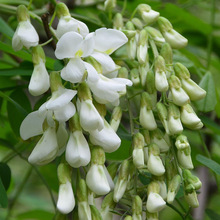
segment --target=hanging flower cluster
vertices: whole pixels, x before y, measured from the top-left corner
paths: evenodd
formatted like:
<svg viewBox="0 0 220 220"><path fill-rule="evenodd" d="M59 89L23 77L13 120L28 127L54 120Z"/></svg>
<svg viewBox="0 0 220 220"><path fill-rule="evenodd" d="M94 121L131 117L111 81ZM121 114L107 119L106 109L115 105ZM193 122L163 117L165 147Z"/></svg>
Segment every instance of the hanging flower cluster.
<svg viewBox="0 0 220 220"><path fill-rule="evenodd" d="M60 71L48 72L45 66L46 59L43 48L38 44L39 36L30 22L28 11L25 6L18 6L18 26L12 41L13 48L17 51L24 47L31 50L34 68L28 88L29 92L34 96L42 95L50 89L51 95L37 110L28 114L21 124L20 133L23 141L35 136L42 135L27 160L32 164L43 165L52 161L57 157L64 157L58 168L59 191L58 195L57 208L61 213L66 214L78 208L78 219L113 219L113 210L117 208L117 203L123 202L123 198L128 199L132 210L125 219L143 219L144 214L149 219L158 219L159 213L167 204L173 202L181 186L183 188L186 200L191 207L199 207L196 192L201 186L199 179L191 173L193 166L190 145L186 136L182 133L185 127L191 129L200 129L203 125L193 109L191 101L203 99L207 93L193 81L187 68L180 63L173 63L172 49L184 48L187 44L187 39L174 30L171 24L166 18L162 17L148 5L142 4L135 9L137 16L124 23L124 19L120 13L115 14L113 21L113 29L101 28L91 33L85 23L71 17L68 9L64 3L57 3L56 14L59 19L57 27L54 31L57 41L55 53L56 58L64 61L65 65ZM105 152L111 153L117 150L121 144L121 140L117 133L123 115L130 118L130 128L132 140L132 153L130 158L119 163L112 163L106 168ZM126 44L127 53L118 66L110 55L119 48ZM84 174L78 172L76 194L74 195L71 181L72 169L84 168ZM150 174L150 183L143 185L138 178L138 174ZM106 195L102 203L101 210L97 210L93 198ZM105 1L105 11L111 10L116 6L109 1ZM110 123L106 118L107 108L112 110Z"/></svg>

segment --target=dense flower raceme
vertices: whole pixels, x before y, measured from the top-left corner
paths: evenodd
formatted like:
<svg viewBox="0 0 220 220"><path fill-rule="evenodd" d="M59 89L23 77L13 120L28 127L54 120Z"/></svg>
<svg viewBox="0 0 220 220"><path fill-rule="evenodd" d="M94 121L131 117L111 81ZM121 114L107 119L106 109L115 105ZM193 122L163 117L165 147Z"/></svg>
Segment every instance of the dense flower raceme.
<svg viewBox="0 0 220 220"><path fill-rule="evenodd" d="M56 59L65 60L65 67L59 72L51 72L49 77L45 65L45 58L42 48L38 45L38 35L31 24L26 8L22 7L18 10L19 25L13 38L13 49L20 50L24 45L28 50L32 46L34 69L29 86L29 92L36 96L41 95L51 88L51 96L38 110L28 114L22 123L20 129L21 138L25 140L38 135L42 135L28 159L30 163L41 165L46 164L65 153L65 163L61 163L58 168L59 187L57 209L62 213L66 214L74 210L75 202L71 180L71 167L78 168L85 166L85 180L77 173L77 203L78 211L77 218L83 220L103 217L109 220L113 218L112 212L118 202L124 202L123 197L133 200L132 211L125 219L138 219L142 219L143 204L146 204L146 215L148 219L158 219L158 214L166 205L166 201L171 204L174 200L183 179L184 183L184 193L186 200L191 207L198 207L196 192L201 186L201 182L188 171L194 168L191 156L191 148L186 136L182 135L184 127L191 129L200 129L203 125L192 106L191 101L201 100L207 93L190 78L190 74L187 68L180 63L173 64L172 48L178 49L183 47L187 44L187 40L177 32L173 28L169 21L161 16L148 5L142 4L138 6L136 11L138 16L124 24L123 16L118 12L113 19L113 25L116 29L101 28L90 34L87 25L71 17L70 13L64 3L57 3L56 14L59 19L57 28L54 32L58 40L55 52ZM105 153L111 153L117 150L121 144L121 140L116 132L119 126L122 116L128 109L131 125L132 151L128 149L132 156L126 160L106 168L105 163ZM110 55L126 43L128 54L124 54L126 58L118 62L124 66L120 69ZM136 174L137 170L141 174L151 173L150 183L145 187L139 181ZM106 195L100 212L94 207L94 197ZM110 123L106 119L106 110L108 106L115 106ZM141 193L137 195L133 193L135 184L136 193L140 193L139 186L145 188L145 195ZM127 98L121 98L126 92L126 86L132 86ZM111 5L110 10L115 6L115 1L108 1L106 5ZM148 25L157 23L159 30ZM174 141L177 149L172 151ZM133 107L137 110L137 114L133 112ZM71 85L68 88L62 85Z"/></svg>

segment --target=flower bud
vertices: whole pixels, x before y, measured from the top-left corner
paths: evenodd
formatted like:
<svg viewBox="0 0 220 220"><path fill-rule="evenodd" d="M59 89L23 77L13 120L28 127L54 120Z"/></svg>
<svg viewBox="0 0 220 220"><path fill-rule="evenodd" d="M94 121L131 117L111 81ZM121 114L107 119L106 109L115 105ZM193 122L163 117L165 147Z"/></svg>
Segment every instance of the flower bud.
<svg viewBox="0 0 220 220"><path fill-rule="evenodd" d="M113 28L118 30L122 30L122 29L124 25L123 21L123 17L121 13L118 13L114 16L113 21Z"/></svg>
<svg viewBox="0 0 220 220"><path fill-rule="evenodd" d="M137 53L137 58L139 63L141 64L145 64L146 60L147 60L148 48L148 34L146 30L144 29L140 31L139 36L138 42Z"/></svg>
<svg viewBox="0 0 220 220"><path fill-rule="evenodd" d="M189 147L189 143L187 137L184 135L179 135L176 139L175 146L176 146L178 150L183 150Z"/></svg>
<svg viewBox="0 0 220 220"><path fill-rule="evenodd" d="M152 27L148 26L149 27L145 27L145 31L146 29L148 33L155 43L156 45L160 47L166 42L160 31Z"/></svg>
<svg viewBox="0 0 220 220"><path fill-rule="evenodd" d="M116 5L116 0L105 0L104 5L105 12L106 11L112 11L113 7L114 9Z"/></svg>
<svg viewBox="0 0 220 220"><path fill-rule="evenodd" d="M132 23L134 24L137 29L142 30L144 26L142 22L139 18L136 17L132 19Z"/></svg>
<svg viewBox="0 0 220 220"><path fill-rule="evenodd" d="M138 69L135 68L130 71L131 81L133 82L133 86L137 87L138 86L140 85L140 77Z"/></svg>
<svg viewBox="0 0 220 220"><path fill-rule="evenodd" d="M158 20L158 24L159 28L167 42L171 45L171 47L175 49L179 49L185 47L187 45L188 41L188 40L176 31L173 28L171 23L167 19L163 17L159 17Z"/></svg>
<svg viewBox="0 0 220 220"><path fill-rule="evenodd" d="M56 14L58 18L61 18L63 16L70 16L69 9L68 8L64 3L60 2L56 5Z"/></svg>
<svg viewBox="0 0 220 220"><path fill-rule="evenodd" d="M170 133L171 134L173 135L181 133L183 130L183 129L180 119L180 113L179 108L175 105L170 103L168 111L169 116L168 121L168 125Z"/></svg>
<svg viewBox="0 0 220 220"><path fill-rule="evenodd" d="M164 135L162 131L161 130L157 128L156 130L152 131L151 132L151 139L152 143L158 144L156 145L160 148L160 152L167 152L170 148L170 144L169 139L167 142L164 138Z"/></svg>
<svg viewBox="0 0 220 220"><path fill-rule="evenodd" d="M106 220L112 220L113 214L111 211L114 210L114 209L116 205L116 204L113 199L113 192L112 192L107 195L105 197L102 202L101 209L101 213L103 220L105 219Z"/></svg>
<svg viewBox="0 0 220 220"><path fill-rule="evenodd" d="M191 208L195 208L199 207L199 204L197 196L196 191L191 192L193 193L189 193L184 195L185 199L189 206L193 207Z"/></svg>
<svg viewBox="0 0 220 220"><path fill-rule="evenodd" d="M192 169L194 168L193 165L191 157L191 149L189 145L188 147L182 150L178 150L177 153L177 155L178 161L181 167L187 169Z"/></svg>
<svg viewBox="0 0 220 220"><path fill-rule="evenodd" d="M132 219L135 220L142 220L142 202L141 198L137 195L133 198L132 205Z"/></svg>
<svg viewBox="0 0 220 220"><path fill-rule="evenodd" d="M174 161L173 155L172 157L167 157L165 160L166 176L167 181L167 185L169 186L171 182L174 177L174 176L178 174L177 172L178 172L176 168L176 164L175 166Z"/></svg>
<svg viewBox="0 0 220 220"><path fill-rule="evenodd" d="M118 106L114 108L112 113L111 118L110 125L115 132L117 132L119 126L121 121L122 114L122 110L120 106Z"/></svg>
<svg viewBox="0 0 220 220"><path fill-rule="evenodd" d="M142 126L146 129L151 130L153 130L157 128L157 126L153 113L152 109L153 107L151 102L151 98L149 94L147 92L143 92L141 96L141 101L140 116L139 120L141 125Z"/></svg>
<svg viewBox="0 0 220 220"><path fill-rule="evenodd" d="M164 104L163 104L160 102L159 101L156 105L157 111L158 111L158 115L160 119L160 120L162 123L164 127L167 134L171 134L170 133L168 126L168 120L167 122L168 118L168 113L167 109Z"/></svg>
<svg viewBox="0 0 220 220"><path fill-rule="evenodd" d="M92 220L103 220L103 219L99 211L94 205L90 205L91 213Z"/></svg>
<svg viewBox="0 0 220 220"><path fill-rule="evenodd" d="M151 213L155 213L161 211L166 205L166 203L159 194L160 188L158 183L154 181L155 182L151 182L148 186L148 196L146 205L147 211Z"/></svg>
<svg viewBox="0 0 220 220"><path fill-rule="evenodd" d="M145 87L146 83L146 79L148 72L150 68L149 63L150 62L146 61L144 64L140 65L139 64L138 70L139 68L140 78L142 87ZM147 61L149 59L149 55L147 53Z"/></svg>
<svg viewBox="0 0 220 220"><path fill-rule="evenodd" d="M160 12L157 12L153 10L152 10L150 6L146 4L139 4L137 8L137 11L143 20L146 24L147 25L151 24L157 20L160 14L158 13Z"/></svg>
<svg viewBox="0 0 220 220"><path fill-rule="evenodd" d="M202 184L200 180L197 176L193 175L192 174L189 170L185 169L183 171L184 187L186 193L191 193L195 190L199 190L201 188Z"/></svg>
<svg viewBox="0 0 220 220"><path fill-rule="evenodd" d="M146 219L149 220L158 220L159 219L158 216L158 212L154 213L149 213L151 212L146 211Z"/></svg>
<svg viewBox="0 0 220 220"><path fill-rule="evenodd" d="M32 24L31 25L30 18L28 13L28 9L23 5L19 5L17 8L17 14L18 22L19 20L18 26L13 36L12 41L12 48L16 51L17 51L21 50L24 45L28 50L31 47L37 46L39 41L39 37L35 29Z"/></svg>
<svg viewBox="0 0 220 220"><path fill-rule="evenodd" d="M147 73L146 80L145 84L146 90L149 94L151 96L151 100L153 108L156 106L157 100L157 91L155 85L155 76L153 71L151 70L150 69Z"/></svg>
<svg viewBox="0 0 220 220"><path fill-rule="evenodd" d="M166 66L167 65L172 65L173 63L173 55L172 48L171 48L169 43L164 43L162 46L160 53L160 55L164 58Z"/></svg>
<svg viewBox="0 0 220 220"><path fill-rule="evenodd" d="M172 96L172 99L174 103L175 104L179 106L182 106L188 103L189 101L189 97L183 89L182 89L180 80L179 79L179 78L173 75L169 78L169 84Z"/></svg>
<svg viewBox="0 0 220 220"><path fill-rule="evenodd" d="M58 166L58 178L60 183L59 188L57 206L57 208L61 213L66 214L70 213L74 208L75 206L75 200L73 192L71 183L70 170L68 166L62 163Z"/></svg>
<svg viewBox="0 0 220 220"><path fill-rule="evenodd" d="M132 217L131 216L127 216L123 219L126 220L132 220Z"/></svg>
<svg viewBox="0 0 220 220"><path fill-rule="evenodd" d="M162 56L158 56L155 60L155 85L157 90L161 92L163 92L167 91L169 87L168 82L166 76L166 70L164 58Z"/></svg>
<svg viewBox="0 0 220 220"><path fill-rule="evenodd" d="M173 177L168 186L167 202L171 204L172 204L175 198L176 194L177 194L181 183L181 179L180 175L177 175Z"/></svg>
<svg viewBox="0 0 220 220"><path fill-rule="evenodd" d="M78 214L79 220L92 220L91 216L91 212L90 207L88 203L88 198L87 187L85 181L85 180L80 178L78 181L77 192L78 210Z"/></svg>
<svg viewBox="0 0 220 220"><path fill-rule="evenodd" d="M144 138L142 134L141 133L137 133L137 135L136 133L133 139L133 151L132 155L133 159L133 162L136 168L137 167L139 169L143 167L144 167L144 154L143 150L144 146Z"/></svg>
<svg viewBox="0 0 220 220"><path fill-rule="evenodd" d="M165 169L161 159L160 158L160 152L159 147L155 144L151 144L148 146L149 150L149 156L147 165L148 169L150 172L151 173L156 176L160 176L164 174L165 173Z"/></svg>
<svg viewBox="0 0 220 220"><path fill-rule="evenodd" d="M186 105L181 107L181 120L183 124L187 127L191 129L199 129L203 127L203 125L201 121L196 114L190 104L188 104Z"/></svg>
<svg viewBox="0 0 220 220"><path fill-rule="evenodd" d="M129 179L130 163L128 160L124 160L122 163L120 168L119 169L118 179L117 179L114 190L114 194L113 198L115 202L118 202L123 196L125 192Z"/></svg>

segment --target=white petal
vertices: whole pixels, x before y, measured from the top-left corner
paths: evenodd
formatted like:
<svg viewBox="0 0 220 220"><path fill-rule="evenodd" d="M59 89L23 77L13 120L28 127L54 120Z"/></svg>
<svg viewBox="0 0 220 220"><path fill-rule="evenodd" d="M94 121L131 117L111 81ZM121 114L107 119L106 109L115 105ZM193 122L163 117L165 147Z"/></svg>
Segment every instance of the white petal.
<svg viewBox="0 0 220 220"><path fill-rule="evenodd" d="M22 49L23 45L19 36L18 35L18 30L19 26L18 26L13 36L12 41L12 46L13 50L18 51Z"/></svg>
<svg viewBox="0 0 220 220"><path fill-rule="evenodd" d="M66 214L70 213L74 208L75 206L75 200L71 184L68 180L65 184L61 184L59 187L58 199L57 204L57 208L61 213Z"/></svg>
<svg viewBox="0 0 220 220"><path fill-rule="evenodd" d="M182 88L177 89L171 88L172 97L174 104L179 105L177 106L182 106L188 103L189 101L189 97L186 93Z"/></svg>
<svg viewBox="0 0 220 220"><path fill-rule="evenodd" d="M77 31L84 37L89 34L89 30L85 23L84 23L80 21L75 19L75 20L77 23L78 24Z"/></svg>
<svg viewBox="0 0 220 220"><path fill-rule="evenodd" d="M79 216L78 220L92 220L90 207L88 202L86 201L82 201L84 202L78 202L78 218Z"/></svg>
<svg viewBox="0 0 220 220"><path fill-rule="evenodd" d="M111 176L110 175L105 165L104 166L104 171L109 184L111 190L115 189L114 188L114 183Z"/></svg>
<svg viewBox="0 0 220 220"><path fill-rule="evenodd" d="M70 102L75 95L76 95L77 91L69 89L64 89L66 88L58 87L60 88L56 91L52 93L52 96L48 102L47 101L46 107L47 109L52 110L57 110L57 109L62 107Z"/></svg>
<svg viewBox="0 0 220 220"><path fill-rule="evenodd" d="M83 37L79 34L75 32L67 32L61 37L57 44L57 46L55 52L55 56L59 59L69 58L73 58L75 57L75 53L80 49L83 41Z"/></svg>
<svg viewBox="0 0 220 220"><path fill-rule="evenodd" d="M84 40L82 44L81 49L83 52L83 53L82 57L86 57L90 55L93 52L95 43L94 40L94 33L91 33L87 35Z"/></svg>
<svg viewBox="0 0 220 220"><path fill-rule="evenodd" d="M52 128L50 127L45 130L43 135L31 153L28 159L29 162L33 164L42 165L46 164L50 162L55 159L56 156L58 151L58 146L57 141L55 128Z"/></svg>
<svg viewBox="0 0 220 220"><path fill-rule="evenodd" d="M163 92L167 91L169 87L165 72L160 73L156 71L155 76L155 84L156 88L158 91Z"/></svg>
<svg viewBox="0 0 220 220"><path fill-rule="evenodd" d="M90 131L90 138L91 142L95 145L97 145L103 148L105 152L111 153L112 152L116 151L119 147L121 143L121 140L115 132L111 127L105 119L104 121L104 127L102 130L98 131L99 130L94 130Z"/></svg>
<svg viewBox="0 0 220 220"><path fill-rule="evenodd" d="M168 121L168 125L170 133L173 134L178 134L182 132L183 130L182 124L180 120L180 118L175 119L173 116L171 116Z"/></svg>
<svg viewBox="0 0 220 220"><path fill-rule="evenodd" d="M92 82L94 82L98 81L99 77L98 73L94 67L90 64L86 62L84 62L84 64L88 74L88 80Z"/></svg>
<svg viewBox="0 0 220 220"><path fill-rule="evenodd" d="M118 179L115 185L113 198L116 203L122 198L125 192L127 187L128 181L127 179L120 179L120 180Z"/></svg>
<svg viewBox="0 0 220 220"><path fill-rule="evenodd" d="M101 29L96 30L95 33L95 50L109 54L110 54L120 47L125 44L128 40L124 33L123 33L120 31L113 29L99 28Z"/></svg>
<svg viewBox="0 0 220 220"><path fill-rule="evenodd" d="M34 70L31 77L28 89L29 89L29 91L33 96L37 96L41 95L47 91L49 89L50 85L49 76L45 66L45 63L41 60L42 61L38 64L34 66Z"/></svg>
<svg viewBox="0 0 220 220"><path fill-rule="evenodd" d="M59 147L59 151L57 155L58 156L60 156L64 152L66 148L66 144L68 139L68 133L67 131L65 122L61 122L61 124L60 122L56 133L57 137L58 147Z"/></svg>
<svg viewBox="0 0 220 220"><path fill-rule="evenodd" d="M92 102L92 100L86 100L81 102L80 103L79 105L79 100L77 106L80 105L80 111L78 107L78 109L80 118L80 123L82 127L85 131L89 131L89 132L94 130L97 129L101 130L104 126L104 123L102 118L95 107L94 106Z"/></svg>
<svg viewBox="0 0 220 220"><path fill-rule="evenodd" d="M109 72L115 71L116 67L116 65L110 56L104 53L94 52L90 55L94 58L101 64L102 68L104 73Z"/></svg>
<svg viewBox="0 0 220 220"><path fill-rule="evenodd" d="M129 86L133 86L131 85L133 84L131 80L123 78L112 78L112 80L121 84L125 86L125 85Z"/></svg>
<svg viewBox="0 0 220 220"><path fill-rule="evenodd" d="M27 115L25 119L23 121L20 127L20 135L23 140L26 140L32 137L39 135L43 133L43 128L42 126L44 121L46 117L46 112L43 113L45 114L40 114L39 111L34 111Z"/></svg>
<svg viewBox="0 0 220 220"><path fill-rule="evenodd" d="M68 120L75 114L76 110L75 105L71 102L68 103L68 104L56 110L54 110L54 115L57 121L58 120L60 122L66 122Z"/></svg>
<svg viewBox="0 0 220 220"><path fill-rule="evenodd" d="M164 207L165 209L166 203L159 194L151 192L148 197L146 207L148 212L153 213L154 213L161 211Z"/></svg>
<svg viewBox="0 0 220 220"><path fill-rule="evenodd" d="M110 190L110 186L109 186L107 178L105 174L104 169L102 165L92 164L92 165L89 170L86 177L86 183L87 185L90 189L91 190L98 195L103 195L107 194Z"/></svg>
<svg viewBox="0 0 220 220"><path fill-rule="evenodd" d="M159 16L160 15L159 12L155 11L151 9L151 10L147 12L145 11L143 11L142 16L141 14L142 18L146 24L150 24L157 20L157 19Z"/></svg>
<svg viewBox="0 0 220 220"><path fill-rule="evenodd" d="M140 117L139 119L141 126L149 130L155 130L157 127L156 121L155 120L154 115L152 110L147 110L147 109L146 105L145 107L141 107L140 110Z"/></svg>
<svg viewBox="0 0 220 220"><path fill-rule="evenodd" d="M181 167L185 169L193 169L194 167L192 161L190 153L189 155L187 155L183 152L185 151L178 150L177 153L177 155L178 161Z"/></svg>
<svg viewBox="0 0 220 220"><path fill-rule="evenodd" d="M81 58L72 58L68 63L61 71L61 76L64 80L69 81L72 83L76 83L81 82L85 71L85 67L84 63L86 63L82 61Z"/></svg>
<svg viewBox="0 0 220 220"><path fill-rule="evenodd" d="M23 45L28 49L31 47L36 46L37 46L39 41L39 37L35 29L32 24L31 24L29 20L20 22L19 23L17 35L20 39Z"/></svg>
<svg viewBox="0 0 220 220"><path fill-rule="evenodd" d="M155 156L151 154L152 155L149 155L147 167L148 167L148 169L150 172L151 173L156 176L160 176L164 174L165 173L165 169L163 164L159 156Z"/></svg>
<svg viewBox="0 0 220 220"><path fill-rule="evenodd" d="M66 152L65 156L66 160L72 167L77 168L81 166L85 166L90 162L91 156L89 147L87 142L84 136L83 135L82 131L76 131L72 133L71 132L69 140L67 144Z"/></svg>
<svg viewBox="0 0 220 220"><path fill-rule="evenodd" d="M135 166L135 167L139 169L144 167L144 153L143 149L134 149L132 153L133 161L133 162Z"/></svg>

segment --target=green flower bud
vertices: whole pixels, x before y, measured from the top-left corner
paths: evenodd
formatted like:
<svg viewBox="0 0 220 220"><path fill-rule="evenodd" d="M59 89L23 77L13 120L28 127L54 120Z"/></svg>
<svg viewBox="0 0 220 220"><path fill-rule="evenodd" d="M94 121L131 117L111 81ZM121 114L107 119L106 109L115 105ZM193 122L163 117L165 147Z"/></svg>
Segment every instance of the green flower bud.
<svg viewBox="0 0 220 220"><path fill-rule="evenodd" d="M139 219L141 220L142 218L142 202L141 198L137 195L133 197L132 206L132 219L135 220L139 220Z"/></svg>
<svg viewBox="0 0 220 220"><path fill-rule="evenodd" d="M80 178L78 181L77 190L77 196L78 202L88 202L88 195L87 186L85 180Z"/></svg>
<svg viewBox="0 0 220 220"><path fill-rule="evenodd" d="M159 17L158 21L158 25L162 33L163 32L167 32L173 29L173 27L171 23L170 24L169 20L163 17Z"/></svg>
<svg viewBox="0 0 220 220"><path fill-rule="evenodd" d="M58 18L66 16L71 16L69 12L69 11L68 7L63 3L61 2L57 4L56 7L56 14Z"/></svg>
<svg viewBox="0 0 220 220"><path fill-rule="evenodd" d="M77 112L76 112L73 117L69 119L69 125L70 131L74 132L75 131L81 131L82 130L81 127L79 119L79 116Z"/></svg>
<svg viewBox="0 0 220 220"><path fill-rule="evenodd" d="M103 70L101 65L98 61L94 60L96 59L90 56L88 57L87 58L86 56L85 61L91 64L96 70L99 74L102 74L103 72Z"/></svg>
<svg viewBox="0 0 220 220"><path fill-rule="evenodd" d="M152 27L148 26L149 27L145 27L145 31L146 29L148 33L149 34L151 39L154 41L157 46L161 47L165 42L165 40L160 31Z"/></svg>
<svg viewBox="0 0 220 220"><path fill-rule="evenodd" d="M109 165L108 165L107 169L112 179L114 179L117 173L119 165L117 162L113 162Z"/></svg>
<svg viewBox="0 0 220 220"><path fill-rule="evenodd" d="M121 67L118 72L118 77L121 78L128 78L128 71L126 67Z"/></svg>
<svg viewBox="0 0 220 220"><path fill-rule="evenodd" d="M94 105L98 112L99 112L100 116L102 116L104 118L105 117L107 112L106 107L106 105L105 104L101 104L97 102L94 100Z"/></svg>
<svg viewBox="0 0 220 220"><path fill-rule="evenodd" d="M132 19L132 23L134 24L137 29L142 30L144 25L143 24L141 20L135 17L135 18Z"/></svg>
<svg viewBox="0 0 220 220"><path fill-rule="evenodd" d="M181 179L180 175L175 175L177 176L174 176L172 180L170 182L168 186L167 202L171 204L171 202L172 204L174 200L176 195L177 194L181 183Z"/></svg>
<svg viewBox="0 0 220 220"><path fill-rule="evenodd" d="M184 196L186 201L189 205L190 206L193 208L195 208L199 207L199 203L197 197L196 191L192 191L194 192L186 194Z"/></svg>
<svg viewBox="0 0 220 220"><path fill-rule="evenodd" d="M42 59L45 64L46 60L45 55L43 48L40 46L35 46L37 47L33 47L32 52L32 60L34 65L36 65L40 63Z"/></svg>
<svg viewBox="0 0 220 220"><path fill-rule="evenodd" d="M132 220L132 217L130 216L126 216L124 220Z"/></svg>
<svg viewBox="0 0 220 220"><path fill-rule="evenodd" d="M173 56L172 47L171 49L170 44L166 43L165 42L162 46L160 53L160 54L164 59L166 64L168 65L172 65L173 63Z"/></svg>
<svg viewBox="0 0 220 220"><path fill-rule="evenodd" d="M159 117L166 131L166 133L170 134L169 133L168 122L167 123L168 117L168 113L167 109L164 104L163 104L159 102L156 104L156 106L158 114Z"/></svg>
<svg viewBox="0 0 220 220"><path fill-rule="evenodd" d="M92 220L103 220L103 219L99 211L94 205L90 205L91 213Z"/></svg>
<svg viewBox="0 0 220 220"><path fill-rule="evenodd" d="M126 29L129 30L135 31L136 30L133 23L130 21L129 20L126 24Z"/></svg>
<svg viewBox="0 0 220 220"><path fill-rule="evenodd" d="M143 167L144 165L144 154L143 150L144 146L144 138L142 134L141 133L137 133L137 135L136 133L133 139L133 152L132 154L134 166L138 168L138 169Z"/></svg>
<svg viewBox="0 0 220 220"><path fill-rule="evenodd" d="M106 11L111 11L114 7L115 9L116 4L116 0L105 0L104 5L105 12Z"/></svg>
<svg viewBox="0 0 220 220"><path fill-rule="evenodd" d="M124 25L123 21L123 17L121 13L118 13L114 16L113 21L113 28L119 30L121 30L122 29Z"/></svg>
<svg viewBox="0 0 220 220"><path fill-rule="evenodd" d="M188 70L184 65L180 63L176 63L174 66L174 70L176 75L181 79L188 79L190 78L190 74Z"/></svg>
<svg viewBox="0 0 220 220"><path fill-rule="evenodd" d="M188 148L189 147L189 143L187 137L184 135L179 135L176 139L175 146L176 146L178 150L182 150Z"/></svg>
<svg viewBox="0 0 220 220"><path fill-rule="evenodd" d="M84 101L87 100L92 100L91 92L87 83L85 82L81 82L83 83L80 83L77 92L78 90L77 96L78 94L79 99Z"/></svg>
<svg viewBox="0 0 220 220"><path fill-rule="evenodd" d="M148 145L152 142L151 141L150 134L148 130L144 130L141 132L144 138L145 144Z"/></svg>
<svg viewBox="0 0 220 220"><path fill-rule="evenodd" d="M158 220L159 219L158 214L158 212L154 213L149 213L151 212L146 211L146 219L149 220Z"/></svg>
<svg viewBox="0 0 220 220"><path fill-rule="evenodd" d="M134 68L135 69L132 69L130 73L131 77L131 81L132 81L134 86L139 86L140 84L140 78L138 69Z"/></svg>
<svg viewBox="0 0 220 220"><path fill-rule="evenodd" d="M177 155L178 161L181 167L187 169L192 169L194 168L193 165L191 157L191 149L189 145L188 147L182 150L178 150L177 153Z"/></svg>
<svg viewBox="0 0 220 220"><path fill-rule="evenodd" d="M130 41L131 39L134 40L136 40L134 38L137 32L135 31L137 30L122 30L122 31ZM128 43L129 43L129 42L128 41Z"/></svg>
<svg viewBox="0 0 220 220"><path fill-rule="evenodd" d="M120 106L118 106L114 108L112 114L111 118L110 125L116 133L117 129L118 130L119 125L121 121L122 115L122 110Z"/></svg>

